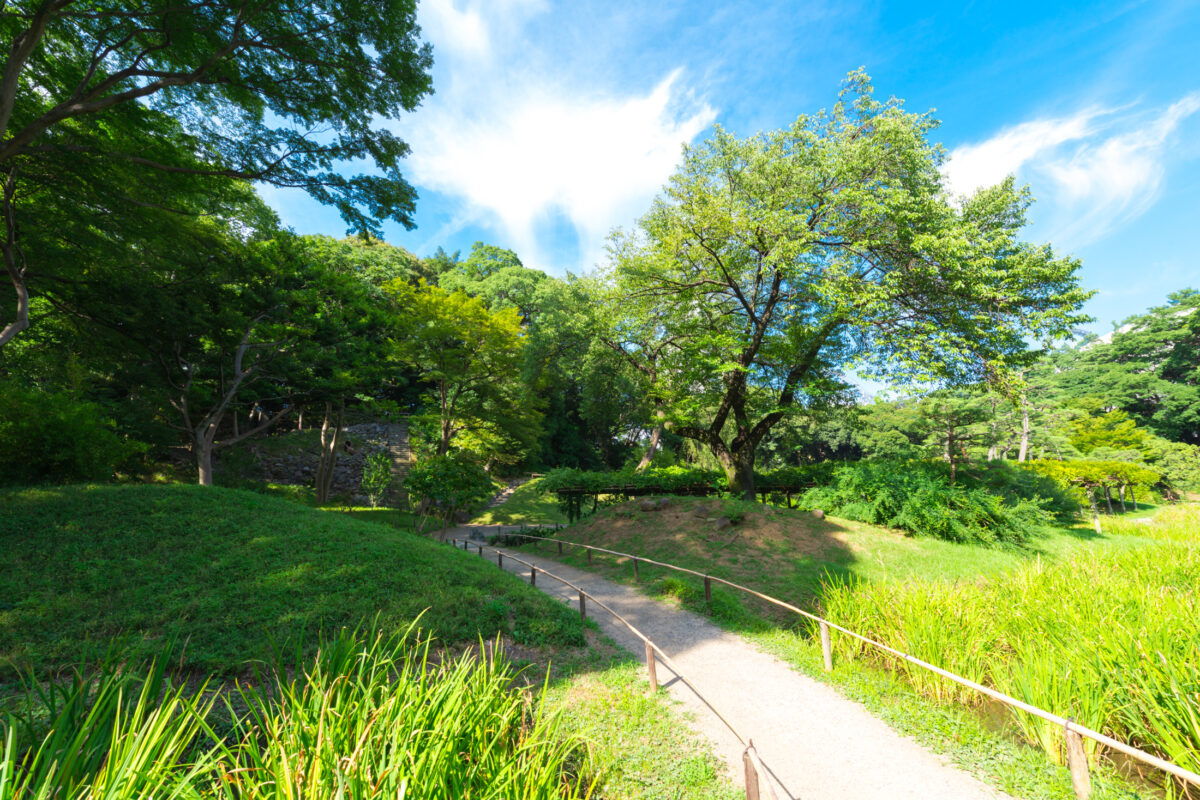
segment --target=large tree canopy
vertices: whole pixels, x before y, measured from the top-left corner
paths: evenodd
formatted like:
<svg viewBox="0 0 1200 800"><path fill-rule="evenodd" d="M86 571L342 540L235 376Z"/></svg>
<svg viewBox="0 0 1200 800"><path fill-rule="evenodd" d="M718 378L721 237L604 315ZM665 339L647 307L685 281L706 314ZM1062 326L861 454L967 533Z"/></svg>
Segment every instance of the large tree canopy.
<svg viewBox="0 0 1200 800"><path fill-rule="evenodd" d="M89 3L78 0L18 0L0 9L0 36L9 50L0 75L0 154L5 266L16 291L16 304L0 318L0 346L28 326L28 276L39 268L22 250L20 234L38 224L37 206L28 208L26 181L59 174L83 173L99 178L107 164L115 164L125 179L106 183L105 191L137 200L141 184L154 172L256 180L303 189L322 203L335 204L351 228L377 234L383 217L410 225L416 193L398 171L407 146L377 121L414 108L430 89L430 50L418 41L414 0L319 0L298 5L264 0L218 3L201 0ZM373 162L375 174L344 175L345 165L354 159Z"/></svg>
<svg viewBox="0 0 1200 800"><path fill-rule="evenodd" d="M877 102L865 74L855 73L832 110L801 117L786 130L740 139L720 129L700 147L685 151L684 163L634 233L615 236L613 277L631 309L655 321L655 338L670 345L660 350L651 342L626 345L633 358L658 359L657 373L671 378L655 392L666 399L675 433L705 444L726 470L731 484L752 497L755 450L773 426L798 409L818 404L841 391L843 370L852 366L899 381L916 380L956 383L993 379L1031 360L1026 340L1067 335L1087 294L1077 286L1078 262L1017 240L1031 199L1010 180L959 200L948 195L942 175L943 150L927 138L936 123L927 115L906 113L899 101Z"/></svg>

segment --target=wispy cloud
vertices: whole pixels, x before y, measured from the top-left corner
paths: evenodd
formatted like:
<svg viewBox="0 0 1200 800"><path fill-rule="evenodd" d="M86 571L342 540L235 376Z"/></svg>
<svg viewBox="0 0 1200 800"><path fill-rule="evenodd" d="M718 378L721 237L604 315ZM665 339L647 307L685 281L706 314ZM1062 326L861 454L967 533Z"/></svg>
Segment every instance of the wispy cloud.
<svg viewBox="0 0 1200 800"><path fill-rule="evenodd" d="M1032 185L1053 242L1074 248L1095 241L1149 209L1159 196L1172 155L1171 145L1184 121L1200 110L1200 92L1193 92L1165 108L1147 112L1131 108L1090 108L1062 117L1032 120L1002 131L981 143L961 146L952 151L945 170L949 187L957 194L968 194L983 186L992 185L1011 173Z"/></svg>
<svg viewBox="0 0 1200 800"><path fill-rule="evenodd" d="M695 139L716 118L714 109L687 89L680 70L659 76L655 84L634 92L614 93L572 75L568 65L557 75L523 66L520 35L514 36L512 6L530 16L538 5L520 1L458 8L449 0L424 3L422 21L445 76L436 95L410 121L403 134L412 146L411 175L418 185L458 199L463 204L458 219L495 229L514 245L527 265L550 269L587 267L600 256L607 232L616 225L627 225L645 208L679 162L682 145ZM539 244L537 229L556 215L573 227L580 243L580 263L560 264Z"/></svg>

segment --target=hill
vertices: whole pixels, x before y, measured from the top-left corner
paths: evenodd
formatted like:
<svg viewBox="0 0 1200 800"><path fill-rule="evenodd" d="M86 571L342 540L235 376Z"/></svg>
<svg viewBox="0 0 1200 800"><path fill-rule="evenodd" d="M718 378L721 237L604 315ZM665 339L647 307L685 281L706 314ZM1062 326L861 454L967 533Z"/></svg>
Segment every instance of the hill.
<svg viewBox="0 0 1200 800"><path fill-rule="evenodd" d="M582 645L585 637L577 615L479 559L406 532L246 491L178 485L77 485L0 491L0 678L12 676L12 666L54 669L102 653L115 636L135 639L135 652L155 653L171 638L184 645L183 666L203 672L231 673L243 669L247 660L265 657L276 645L314 650L319 636L376 619L387 629L402 628L423 612L421 625L448 643L468 642L502 633L522 644Z"/></svg>

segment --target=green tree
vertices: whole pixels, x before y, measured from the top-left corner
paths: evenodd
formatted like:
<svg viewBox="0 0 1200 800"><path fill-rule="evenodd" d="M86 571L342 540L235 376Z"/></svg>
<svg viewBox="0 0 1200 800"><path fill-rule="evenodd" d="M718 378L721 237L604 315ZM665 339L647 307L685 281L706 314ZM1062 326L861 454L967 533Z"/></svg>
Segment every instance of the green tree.
<svg viewBox="0 0 1200 800"><path fill-rule="evenodd" d="M120 171L133 170L149 181L155 172L253 180L305 190L318 201L336 206L352 228L377 234L380 218L391 218L410 226L416 193L398 171L408 146L376 121L413 109L430 90L431 50L418 41L414 0L323 0L298 6L260 0L224 5L195 0L87 4L69 0L19 0L0 9L0 35L9 51L0 78L0 207L5 223L0 249L16 298L1 310L0 348L29 325L29 279L39 269L20 242L29 229L47 223L26 200L49 175L82 173L98 178L113 164ZM142 180L105 183L105 190L137 202ZM371 160L378 173L345 176L341 169L349 160ZM168 118L189 135L178 144Z"/></svg>
<svg viewBox="0 0 1200 800"><path fill-rule="evenodd" d="M1061 376L1062 385L1075 397L1094 397L1105 407L1121 409L1158 435L1176 441L1200 445L1200 293L1191 289L1173 293L1166 304L1126 319L1107 343L1092 340L1073 355L1070 372Z"/></svg>
<svg viewBox="0 0 1200 800"><path fill-rule="evenodd" d="M401 316L393 345L393 357L400 363L420 370L422 383L427 384L437 423L437 456L447 456L457 434L470 430L507 435L506 446L528 447L536 437L538 414L521 376L524 335L519 314L512 308L489 312L483 301L459 291L452 292L423 283L417 286L399 281L389 284L387 288Z"/></svg>
<svg viewBox="0 0 1200 800"><path fill-rule="evenodd" d="M625 299L652 301L662 338L674 338L668 406L675 433L706 445L723 467L731 487L752 499L756 449L772 428L786 417L844 391L841 375L850 363L897 381L918 380L968 384L996 377L1033 359L1025 342L1067 335L1087 294L1077 286L1075 259L1056 258L1049 247L1018 241L1030 198L1010 180L957 201L948 196L941 173L944 151L927 140L935 122L927 115L905 113L899 101L876 102L866 75L854 73L833 110L802 116L788 129L740 140L721 129L701 147L686 150L682 167L642 221L639 233L614 237L615 278Z"/></svg>

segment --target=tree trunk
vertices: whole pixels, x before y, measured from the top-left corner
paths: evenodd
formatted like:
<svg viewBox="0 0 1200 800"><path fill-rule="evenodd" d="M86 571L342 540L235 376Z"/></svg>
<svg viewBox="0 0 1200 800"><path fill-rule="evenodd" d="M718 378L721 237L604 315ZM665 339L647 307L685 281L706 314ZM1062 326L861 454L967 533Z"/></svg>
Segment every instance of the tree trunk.
<svg viewBox="0 0 1200 800"><path fill-rule="evenodd" d="M1108 511L1111 516L1114 512L1111 497L1110 487L1106 485L1103 487L1104 495Z"/></svg>
<svg viewBox="0 0 1200 800"><path fill-rule="evenodd" d="M753 448L744 446L731 453L723 449L710 448L717 458L726 474L730 493L738 494L744 499L752 502L756 501L756 497L754 473L755 455Z"/></svg>
<svg viewBox="0 0 1200 800"><path fill-rule="evenodd" d="M211 487L213 483L213 464L214 442L215 437L210 435L205 431L194 436L195 457L198 470L198 485Z"/></svg>
<svg viewBox="0 0 1200 800"><path fill-rule="evenodd" d="M662 424L657 424L652 431L650 442L647 448L635 470L637 472L644 471L652 462L658 448L660 438L663 428Z"/></svg>
<svg viewBox="0 0 1200 800"><path fill-rule="evenodd" d="M1125 502L1125 497L1126 487L1122 483L1118 488L1120 503L1123 513L1127 513L1128 509Z"/></svg>
<svg viewBox="0 0 1200 800"><path fill-rule="evenodd" d="M437 455L444 456L448 454L450 445L452 440L452 428L450 419L442 419L440 429L440 438Z"/></svg>
<svg viewBox="0 0 1200 800"><path fill-rule="evenodd" d="M1024 393L1021 397L1022 419L1022 429L1018 457L1018 463L1024 463L1027 459L1029 446L1030 428L1030 424L1027 399Z"/></svg>
<svg viewBox="0 0 1200 800"><path fill-rule="evenodd" d="M1086 492L1090 505L1092 513L1094 528L1098 535L1102 535L1100 516L1096 499L1094 487L1087 487Z"/></svg>
<svg viewBox="0 0 1200 800"><path fill-rule="evenodd" d="M338 454L338 448L344 420L344 407L339 407L336 419L330 432L330 426L333 410L332 403L326 403L325 415L321 430L321 454L314 486L317 504L323 504L328 502L331 489L334 470Z"/></svg>
<svg viewBox="0 0 1200 800"><path fill-rule="evenodd" d="M300 407L298 415L298 421L297 430L302 432L304 429L304 408Z"/></svg>

